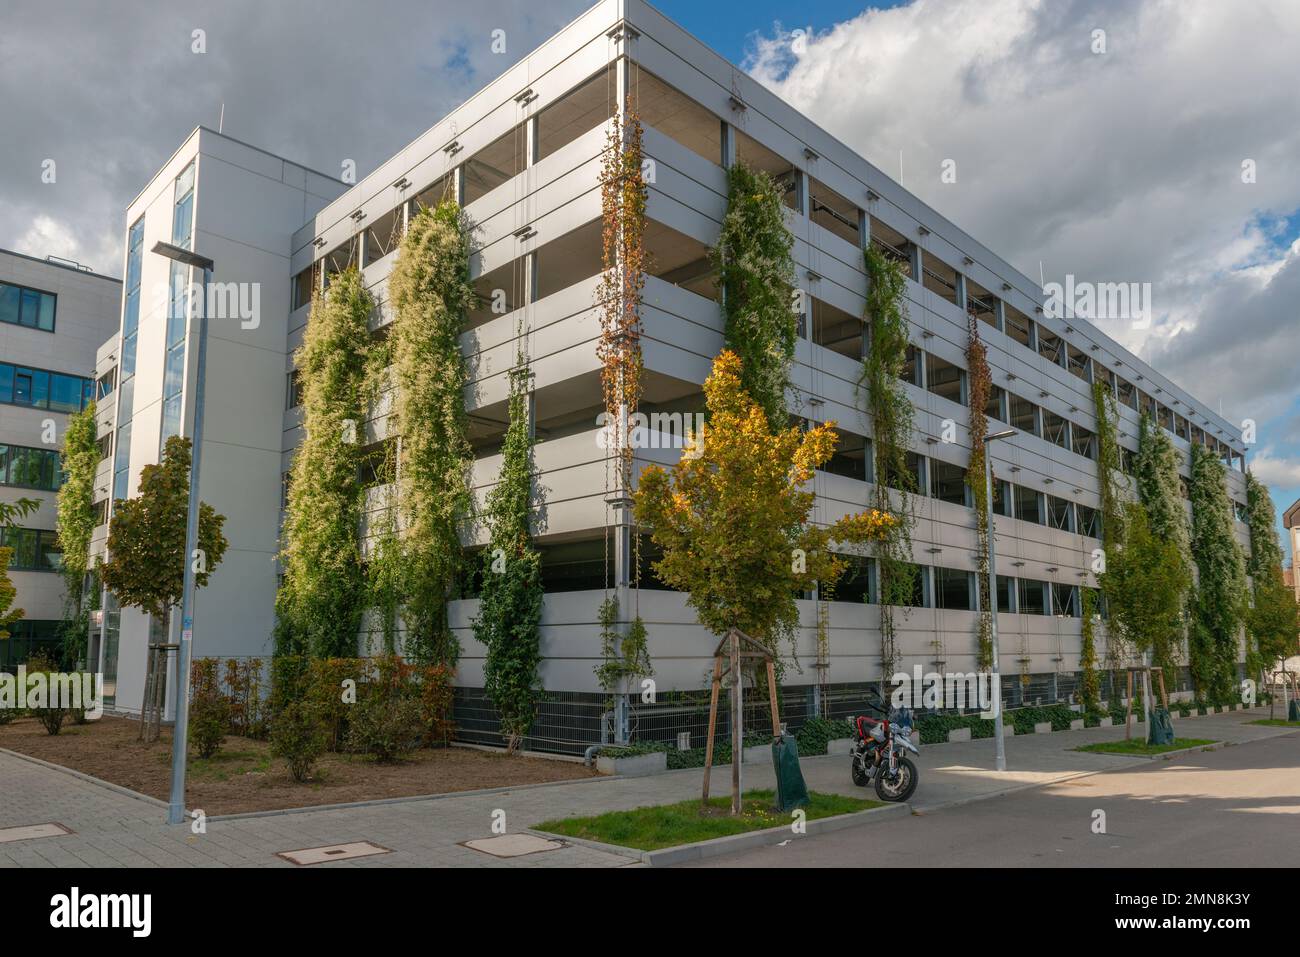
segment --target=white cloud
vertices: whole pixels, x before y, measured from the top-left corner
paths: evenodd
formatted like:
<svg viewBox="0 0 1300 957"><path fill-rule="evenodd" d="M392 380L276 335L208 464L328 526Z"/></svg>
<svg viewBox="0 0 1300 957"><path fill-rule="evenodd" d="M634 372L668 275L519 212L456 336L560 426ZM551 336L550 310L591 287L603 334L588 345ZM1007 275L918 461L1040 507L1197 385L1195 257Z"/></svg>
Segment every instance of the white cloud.
<svg viewBox="0 0 1300 957"><path fill-rule="evenodd" d="M1270 448L1261 450L1249 458L1250 471L1257 479L1267 485L1280 489L1300 489L1300 456L1277 455Z"/></svg>
<svg viewBox="0 0 1300 957"><path fill-rule="evenodd" d="M1292 175L1300 155L1300 99L1282 78L1293 75L1300 41L1300 3L1262 0L1249 10L1214 0L1070 3L1035 0L916 0L908 6L868 12L811 37L795 53L786 30L756 40L746 65L756 77L895 178L903 150L904 185L1033 277L1043 261L1047 279L1152 282L1155 320L1145 333L1117 320L1101 326L1209 404L1236 418L1279 412L1293 395L1300 258L1290 253L1277 223L1300 208L1300 179ZM957 183L939 181L944 159L957 162ZM1093 29L1106 30L1106 54L1091 52ZM1258 182L1242 183L1241 163L1255 160Z"/></svg>

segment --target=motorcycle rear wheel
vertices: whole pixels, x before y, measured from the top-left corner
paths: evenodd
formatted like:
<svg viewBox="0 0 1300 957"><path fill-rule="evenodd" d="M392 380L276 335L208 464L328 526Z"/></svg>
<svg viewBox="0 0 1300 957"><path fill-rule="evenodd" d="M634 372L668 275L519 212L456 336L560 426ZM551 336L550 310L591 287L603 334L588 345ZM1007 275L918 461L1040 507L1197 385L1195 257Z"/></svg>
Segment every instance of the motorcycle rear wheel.
<svg viewBox="0 0 1300 957"><path fill-rule="evenodd" d="M878 797L883 801L896 803L908 800L914 792L918 783L918 776L916 768L909 758L899 756L897 774L893 781L888 780L888 769L883 766L876 776L875 790Z"/></svg>

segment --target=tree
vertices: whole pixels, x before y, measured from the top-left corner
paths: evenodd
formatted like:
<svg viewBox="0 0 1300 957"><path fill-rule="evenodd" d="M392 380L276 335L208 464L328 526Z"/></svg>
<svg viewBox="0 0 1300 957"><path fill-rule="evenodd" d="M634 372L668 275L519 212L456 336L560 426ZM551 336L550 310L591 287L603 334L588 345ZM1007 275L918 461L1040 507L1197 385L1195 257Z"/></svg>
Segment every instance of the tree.
<svg viewBox="0 0 1300 957"><path fill-rule="evenodd" d="M309 322L294 361L302 397L304 437L294 457L279 558L285 575L277 596L276 653L332 657L354 655L369 591L361 556L360 529L364 491L360 481L362 433L367 409L374 387L368 361L371 339L367 323L374 304L356 267L350 267L332 277L327 292L313 301Z"/></svg>
<svg viewBox="0 0 1300 957"><path fill-rule="evenodd" d="M1169 573L1168 579L1181 601L1186 604L1191 594L1192 582L1190 551L1190 529L1179 477L1180 457L1167 432L1158 427L1145 412L1140 419L1138 451L1133 460L1134 482L1150 535L1172 545L1172 560L1179 574ZM1186 636L1186 615L1176 640L1168 642L1159 642L1152 646L1152 663L1162 668L1166 675L1172 676L1181 657L1181 649ZM1134 612L1140 614L1143 608L1140 604L1134 607Z"/></svg>
<svg viewBox="0 0 1300 957"><path fill-rule="evenodd" d="M1213 452L1195 442L1192 446L1190 495L1193 507L1191 549L1198 571L1198 577L1189 647L1191 670L1198 696L1208 696L1211 702L1227 701L1233 696L1239 637L1246 607L1246 576L1242 550L1234 535L1234 511L1227 493L1224 464Z"/></svg>
<svg viewBox="0 0 1300 957"><path fill-rule="evenodd" d="M473 624L475 636L488 649L484 669L485 691L495 706L509 753L516 751L532 724L535 707L542 691L537 671L541 660L539 634L544 595L540 575L540 556L532 544L530 529L534 441L529 428L527 400L529 369L522 361L512 373L508 408L509 422L504 439L499 480L486 497L490 540L483 554L481 609Z"/></svg>
<svg viewBox="0 0 1300 957"><path fill-rule="evenodd" d="M173 436L166 441L161 462L143 467L137 497L117 501L107 537L108 558L101 566L102 580L123 605L133 606L167 622L171 609L182 599L185 562L195 562L195 588L205 587L229 545L221 530L226 519L205 502L200 504L197 557L184 555L190 483L191 439Z"/></svg>
<svg viewBox="0 0 1300 957"><path fill-rule="evenodd" d="M1278 537L1276 515L1267 487L1247 471L1247 519L1250 530L1250 549L1245 567L1253 585L1253 606L1246 617L1248 639L1248 673L1255 677L1278 660L1296 653L1299 628L1296 620L1297 610L1294 594L1285 584L1282 575L1282 552Z"/></svg>
<svg viewBox="0 0 1300 957"><path fill-rule="evenodd" d="M1258 674L1260 670L1272 668L1279 660L1300 653L1300 608L1290 587L1284 582L1281 569L1277 568L1255 584L1254 605L1246 614L1247 627L1251 636L1256 660L1252 675Z"/></svg>
<svg viewBox="0 0 1300 957"><path fill-rule="evenodd" d="M63 651L66 665L73 667L85 655L89 630L88 610L82 604L87 591L86 576L89 571L90 540L96 523L93 496L95 474L100 458L96 434L95 403L91 402L81 412L70 415L65 432L61 463L64 479L58 491L57 506L57 531L63 555L62 572L66 587ZM90 589L93 603L95 589Z"/></svg>
<svg viewBox="0 0 1300 957"><path fill-rule="evenodd" d="M728 169L728 204L718 243L710 253L723 294L726 348L738 356L742 387L764 411L773 430L785 428L788 418L785 393L797 335L797 318L794 307L795 275L792 256L793 238L785 224L781 190L768 174L738 161Z"/></svg>
<svg viewBox="0 0 1300 957"><path fill-rule="evenodd" d="M16 588L9 577L8 572L8 566L13 554L13 549L8 547L0 547L0 640L5 640L10 637L9 626L22 618L25 613L23 609L12 607L16 594Z"/></svg>
<svg viewBox="0 0 1300 957"><path fill-rule="evenodd" d="M734 626L777 653L780 639L792 636L798 622L796 594L810 589L815 581L832 586L847 565L829 549L832 542L846 544L880 540L895 519L874 510L842 518L827 528L808 524L815 497L810 488L814 470L831 457L836 443L833 421L803 432L798 427L773 429L763 407L742 388L742 359L726 350L716 360L704 387L709 416L708 425L669 473L655 465L644 469L634 498L635 518L649 529L664 555L654 568L668 586L690 593L688 601L705 627L720 636Z"/></svg>
<svg viewBox="0 0 1300 957"><path fill-rule="evenodd" d="M1168 539L1155 535L1141 504L1128 503L1124 521L1128 538L1122 547L1108 550L1106 570L1098 576L1108 603L1110 633L1126 646L1144 654L1150 653L1152 661L1158 664L1172 660L1184 631L1184 603L1185 562L1176 545Z"/></svg>

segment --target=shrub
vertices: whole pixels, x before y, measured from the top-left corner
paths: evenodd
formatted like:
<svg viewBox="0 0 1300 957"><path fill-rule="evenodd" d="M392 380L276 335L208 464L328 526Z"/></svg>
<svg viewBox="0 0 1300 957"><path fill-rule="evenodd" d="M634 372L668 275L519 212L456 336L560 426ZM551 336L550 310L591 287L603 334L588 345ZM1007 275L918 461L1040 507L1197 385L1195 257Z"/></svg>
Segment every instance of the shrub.
<svg viewBox="0 0 1300 957"><path fill-rule="evenodd" d="M455 729L451 718L454 695L451 670L444 666L431 666L419 670L420 725L423 731L424 742L427 747L446 746Z"/></svg>
<svg viewBox="0 0 1300 957"><path fill-rule="evenodd" d="M266 732L262 696L262 660L258 658L242 659L231 658L225 661L224 685L230 706L229 729L231 733L252 738L262 738Z"/></svg>
<svg viewBox="0 0 1300 957"><path fill-rule="evenodd" d="M834 739L854 736L854 729L851 723L843 719L835 720L817 716L807 720L795 735L800 756L823 755L827 753L828 742Z"/></svg>
<svg viewBox="0 0 1300 957"><path fill-rule="evenodd" d="M326 732L319 715L310 703L303 701L290 701L278 710L270 723L269 734L272 754L286 761L291 775L295 781L302 782L309 779L319 758L326 748Z"/></svg>
<svg viewBox="0 0 1300 957"><path fill-rule="evenodd" d="M68 713L65 708L39 707L31 709L31 714L39 720L49 735L54 736L59 734L63 723ZM29 682L34 675L43 674L45 678L48 697L46 703L53 697L53 690L50 686L51 680L55 675L57 669L51 661L41 653L31 657L26 666L27 675Z"/></svg>
<svg viewBox="0 0 1300 957"><path fill-rule="evenodd" d="M356 683L360 696L360 687L369 667L366 660L355 658L312 659L307 665L305 696L315 708L326 732L328 749L332 751L342 750L348 738L349 722L355 707L350 696L345 700L344 682L350 680Z"/></svg>
<svg viewBox="0 0 1300 957"><path fill-rule="evenodd" d="M200 758L210 758L218 752L225 741L225 734L230 721L230 703L222 692L219 679L218 660L209 658L193 661L191 667L191 697L189 711L188 740Z"/></svg>
<svg viewBox="0 0 1300 957"><path fill-rule="evenodd" d="M358 700L350 715L347 742L350 750L373 755L379 762L392 762L415 749L422 737L421 700L409 680L412 669L396 656L380 656L374 659L375 670L371 679L359 689Z"/></svg>

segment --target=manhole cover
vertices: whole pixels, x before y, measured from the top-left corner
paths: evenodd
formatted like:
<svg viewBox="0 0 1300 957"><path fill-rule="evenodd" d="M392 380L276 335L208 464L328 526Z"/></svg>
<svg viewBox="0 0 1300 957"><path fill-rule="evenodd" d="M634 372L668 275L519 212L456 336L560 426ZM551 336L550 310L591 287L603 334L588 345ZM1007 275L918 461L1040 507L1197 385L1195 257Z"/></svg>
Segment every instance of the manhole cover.
<svg viewBox="0 0 1300 957"><path fill-rule="evenodd" d="M276 855L299 865L307 865L331 861L352 859L390 853L390 849L385 848L370 842L354 842L342 844L325 846L277 853Z"/></svg>
<svg viewBox="0 0 1300 957"><path fill-rule="evenodd" d="M464 842L463 846L501 858L510 858L523 856L534 853L561 849L567 845L562 841L550 840L534 835L523 833L516 833L490 838L473 840Z"/></svg>
<svg viewBox="0 0 1300 957"><path fill-rule="evenodd" d="M75 833L69 828L61 824L51 822L39 824L4 828L0 829L0 843L6 843L32 839L54 837Z"/></svg>

